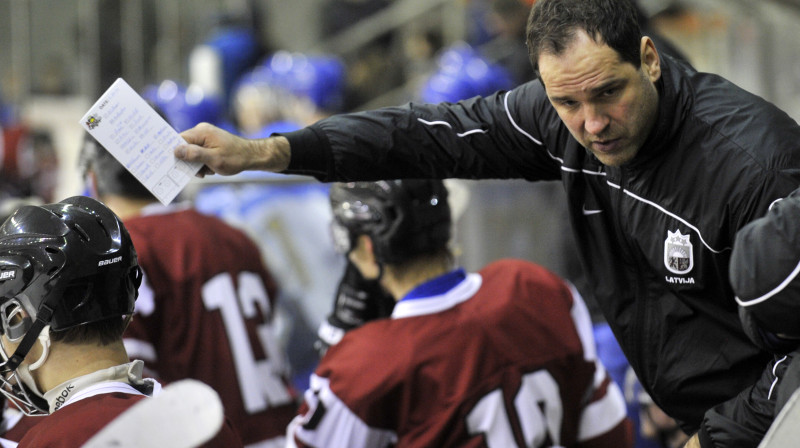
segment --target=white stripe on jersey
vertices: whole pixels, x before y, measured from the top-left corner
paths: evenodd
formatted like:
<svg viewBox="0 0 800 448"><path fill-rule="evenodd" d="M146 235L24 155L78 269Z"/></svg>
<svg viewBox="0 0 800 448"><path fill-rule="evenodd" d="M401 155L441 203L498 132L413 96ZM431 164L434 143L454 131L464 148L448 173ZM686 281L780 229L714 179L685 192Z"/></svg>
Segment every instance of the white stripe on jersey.
<svg viewBox="0 0 800 448"><path fill-rule="evenodd" d="M350 410L330 389L328 379L312 374L309 388L304 395L305 402L309 407L309 411L304 415L299 415L289 424L287 438L290 445L294 444L293 436L303 443L312 446L329 446L355 448L380 447L386 447L397 442L397 434L393 431L370 427ZM313 418L319 418L318 422L313 430L306 429L303 425L308 423ZM315 416L317 411L323 412L322 416ZM319 408L320 402L324 408L324 411Z"/></svg>
<svg viewBox="0 0 800 448"><path fill-rule="evenodd" d="M584 441L602 434L614 428L626 415L625 401L619 388L615 382L609 381L606 393L602 398L585 406L581 415L578 431L578 441ZM605 370L598 366L598 370Z"/></svg>
<svg viewBox="0 0 800 448"><path fill-rule="evenodd" d="M627 411L624 405L625 401L617 384L609 380L605 395L597 401L587 404L583 410L578 430L578 440L583 441L600 435L614 428L625 416ZM608 377L605 367L597 358L595 341L593 336L591 316L580 294L574 286L568 282L573 298L573 305L571 311L572 318L577 330L583 347L584 357L587 361L595 361L595 371L593 379L593 390L599 390Z"/></svg>
<svg viewBox="0 0 800 448"><path fill-rule="evenodd" d="M585 359L589 361L593 361L597 359L596 348L593 332L591 317L587 307L579 292L571 283L567 282L568 286L573 298L573 304L571 310L571 315L581 341Z"/></svg>

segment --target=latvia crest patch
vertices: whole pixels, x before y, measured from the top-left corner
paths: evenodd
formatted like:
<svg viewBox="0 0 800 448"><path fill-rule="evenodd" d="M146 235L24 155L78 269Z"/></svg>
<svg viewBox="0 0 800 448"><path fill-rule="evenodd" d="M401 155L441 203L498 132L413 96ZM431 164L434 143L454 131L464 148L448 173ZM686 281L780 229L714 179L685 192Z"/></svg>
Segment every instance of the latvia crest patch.
<svg viewBox="0 0 800 448"><path fill-rule="evenodd" d="M668 230L664 248L664 262L667 269L671 272L677 274L687 274L693 267L693 247L690 241L690 234L682 235L679 229L674 232Z"/></svg>

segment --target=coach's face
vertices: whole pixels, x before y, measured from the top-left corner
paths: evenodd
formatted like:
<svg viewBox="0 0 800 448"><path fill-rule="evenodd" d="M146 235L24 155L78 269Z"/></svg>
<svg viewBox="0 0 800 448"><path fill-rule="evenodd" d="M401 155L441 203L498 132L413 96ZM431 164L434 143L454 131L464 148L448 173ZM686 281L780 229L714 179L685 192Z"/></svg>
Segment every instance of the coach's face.
<svg viewBox="0 0 800 448"><path fill-rule="evenodd" d="M542 52L538 61L540 75L550 101L574 138L595 155L601 163L611 166L619 166L633 159L653 128L657 116L658 94L655 85L661 74L658 55L651 39L643 36L641 44L641 64L637 66L622 61L618 53L606 44L596 42L581 30L567 48L558 55Z"/></svg>

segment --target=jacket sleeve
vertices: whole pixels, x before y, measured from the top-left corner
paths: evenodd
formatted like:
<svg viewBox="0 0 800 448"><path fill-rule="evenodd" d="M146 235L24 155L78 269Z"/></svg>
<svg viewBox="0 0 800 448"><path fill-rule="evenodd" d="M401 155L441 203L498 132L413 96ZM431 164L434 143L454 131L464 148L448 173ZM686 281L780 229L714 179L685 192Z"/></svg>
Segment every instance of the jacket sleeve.
<svg viewBox="0 0 800 448"><path fill-rule="evenodd" d="M499 92L487 97L477 97L457 103L425 104L412 103L370 111L332 116L304 129L286 134L292 149L292 159L287 173L311 175L323 181L373 180L397 178L524 178L530 180L551 180L560 178L560 160L551 148L557 148L556 139L564 136L564 131L539 82L533 81L508 92Z"/></svg>

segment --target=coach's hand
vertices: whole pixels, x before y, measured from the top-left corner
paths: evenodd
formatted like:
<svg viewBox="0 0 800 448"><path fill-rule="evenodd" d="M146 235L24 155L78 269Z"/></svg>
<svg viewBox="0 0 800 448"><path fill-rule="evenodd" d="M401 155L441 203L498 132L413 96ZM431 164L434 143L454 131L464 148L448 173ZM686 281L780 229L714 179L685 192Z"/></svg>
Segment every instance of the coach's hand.
<svg viewBox="0 0 800 448"><path fill-rule="evenodd" d="M264 139L246 139L235 135L207 123L201 123L193 128L180 133L188 144L175 147L174 154L176 158L189 162L199 162L205 165L198 174L199 178L209 174L232 175L247 170L257 170L277 172L285 170L288 166L290 158L290 146L288 140L284 137L277 136Z"/></svg>

